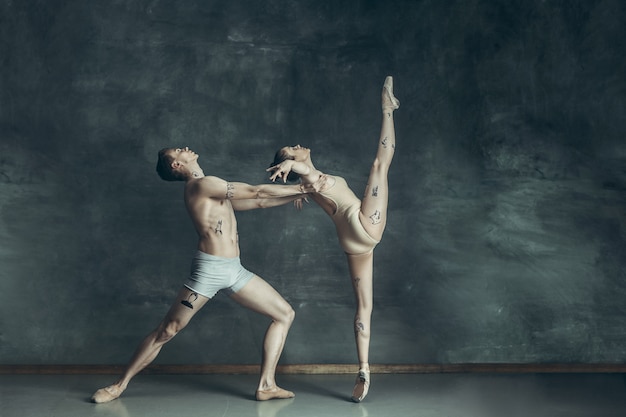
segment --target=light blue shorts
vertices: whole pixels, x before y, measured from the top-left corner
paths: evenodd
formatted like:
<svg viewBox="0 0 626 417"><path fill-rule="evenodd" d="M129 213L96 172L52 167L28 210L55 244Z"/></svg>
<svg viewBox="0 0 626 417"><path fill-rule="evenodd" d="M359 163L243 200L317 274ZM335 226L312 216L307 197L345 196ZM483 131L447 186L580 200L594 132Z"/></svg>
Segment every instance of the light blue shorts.
<svg viewBox="0 0 626 417"><path fill-rule="evenodd" d="M191 269L191 275L184 285L189 289L208 298L214 297L217 292L224 289L234 293L242 289L252 278L254 274L244 268L241 264L239 257L231 258L226 258L207 254L201 251L197 251L193 259Z"/></svg>

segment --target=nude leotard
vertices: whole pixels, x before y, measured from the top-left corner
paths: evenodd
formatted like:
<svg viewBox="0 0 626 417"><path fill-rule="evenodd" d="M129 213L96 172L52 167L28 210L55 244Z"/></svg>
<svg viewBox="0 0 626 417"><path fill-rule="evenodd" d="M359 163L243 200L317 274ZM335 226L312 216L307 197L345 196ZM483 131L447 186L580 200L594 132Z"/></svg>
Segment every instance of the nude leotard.
<svg viewBox="0 0 626 417"><path fill-rule="evenodd" d="M339 242L344 251L349 254L363 254L371 252L379 242L370 236L363 227L359 218L361 202L351 190L344 178L337 176L331 176L336 181L330 188L317 193L334 202L336 209L334 213L331 217L336 227Z"/></svg>

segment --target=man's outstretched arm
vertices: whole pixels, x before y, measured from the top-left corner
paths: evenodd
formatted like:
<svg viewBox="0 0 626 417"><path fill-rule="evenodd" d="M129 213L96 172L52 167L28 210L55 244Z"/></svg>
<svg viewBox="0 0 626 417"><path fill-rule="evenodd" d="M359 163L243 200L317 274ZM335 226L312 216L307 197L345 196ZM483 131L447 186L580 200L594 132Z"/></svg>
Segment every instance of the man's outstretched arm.
<svg viewBox="0 0 626 417"><path fill-rule="evenodd" d="M270 184L252 185L240 182L229 182L217 177L208 176L201 179L196 182L199 192L209 198L235 200L274 199L272 198L299 197L306 193L301 185L282 185Z"/></svg>
<svg viewBox="0 0 626 417"><path fill-rule="evenodd" d="M231 200L231 203L235 211L242 211L263 208L269 208L279 206L299 199L304 197L302 195L293 196L276 198L257 199L239 200Z"/></svg>

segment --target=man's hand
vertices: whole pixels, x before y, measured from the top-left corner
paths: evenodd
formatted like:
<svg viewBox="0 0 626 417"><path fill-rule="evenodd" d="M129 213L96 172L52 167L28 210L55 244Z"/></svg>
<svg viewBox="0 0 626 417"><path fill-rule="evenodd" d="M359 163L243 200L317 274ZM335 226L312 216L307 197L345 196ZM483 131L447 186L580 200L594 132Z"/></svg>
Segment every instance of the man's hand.
<svg viewBox="0 0 626 417"><path fill-rule="evenodd" d="M302 197L295 200L294 201L294 207L299 211L301 211L302 210L304 206L304 202L309 203L308 199L306 197Z"/></svg>

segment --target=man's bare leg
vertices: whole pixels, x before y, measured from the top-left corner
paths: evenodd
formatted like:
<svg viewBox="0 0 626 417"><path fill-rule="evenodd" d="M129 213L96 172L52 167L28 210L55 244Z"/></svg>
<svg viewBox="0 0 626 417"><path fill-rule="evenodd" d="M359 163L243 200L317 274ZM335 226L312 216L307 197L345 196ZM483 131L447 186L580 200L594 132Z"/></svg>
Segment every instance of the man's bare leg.
<svg viewBox="0 0 626 417"><path fill-rule="evenodd" d="M275 399L291 398L295 396L293 392L285 390L277 386L275 379L275 372L290 327L296 314L292 308L275 289L259 277L255 275L241 290L231 295L231 298L243 306L268 317L272 320L266 332L263 345L263 353L260 378L256 393L256 399L260 401Z"/></svg>
<svg viewBox="0 0 626 417"><path fill-rule="evenodd" d="M92 401L96 403L102 403L111 401L119 397L126 388L132 378L148 365L156 358L162 347L166 343L170 340L189 323L191 319L206 303L209 299L183 287L180 291L176 300L165 317L156 329L148 335L138 347L121 378L114 384L98 390L92 397ZM182 304L186 301L188 304ZM190 303L189 300L194 300Z"/></svg>

